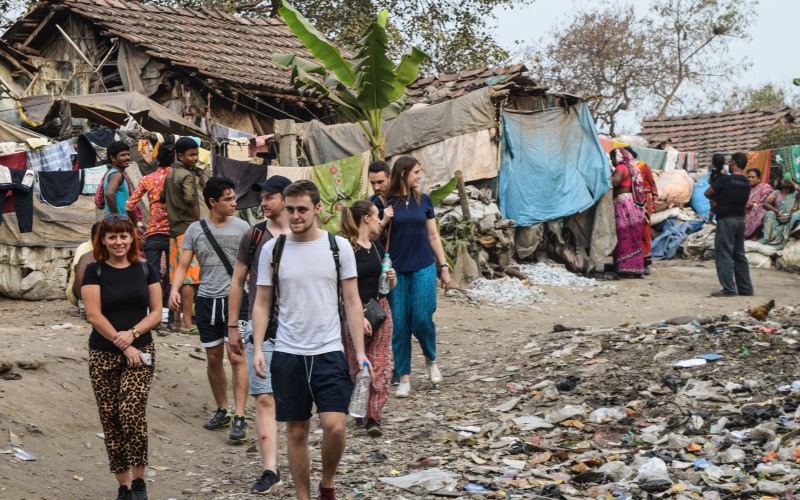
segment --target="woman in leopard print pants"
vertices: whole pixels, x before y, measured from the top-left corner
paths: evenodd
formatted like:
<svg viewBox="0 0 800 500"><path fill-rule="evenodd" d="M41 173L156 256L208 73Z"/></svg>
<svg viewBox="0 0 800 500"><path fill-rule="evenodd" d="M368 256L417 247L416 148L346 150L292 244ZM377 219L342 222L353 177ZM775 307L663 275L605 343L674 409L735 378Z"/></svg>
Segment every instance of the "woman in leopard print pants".
<svg viewBox="0 0 800 500"><path fill-rule="evenodd" d="M117 500L147 500L144 478L148 448L146 406L154 371L154 348L150 331L158 325L161 319L162 306L158 272L142 259L132 223L125 214L112 214L105 217L94 239L93 251L96 262L87 266L81 290L88 322L93 326L89 341L89 372L97 403L111 469L119 484Z"/></svg>

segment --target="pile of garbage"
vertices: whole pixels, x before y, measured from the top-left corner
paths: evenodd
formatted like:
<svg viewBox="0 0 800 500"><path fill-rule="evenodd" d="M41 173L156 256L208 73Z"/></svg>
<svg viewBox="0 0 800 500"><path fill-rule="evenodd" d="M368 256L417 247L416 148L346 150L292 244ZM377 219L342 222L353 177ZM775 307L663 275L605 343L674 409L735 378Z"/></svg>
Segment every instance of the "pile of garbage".
<svg viewBox="0 0 800 500"><path fill-rule="evenodd" d="M479 189L473 186L466 186L470 219L465 221L458 191L456 190L445 198L435 209L447 255L455 262L459 259L465 259L470 255L474 262L477 256L480 271L492 273L498 266L505 267L510 263L514 252L514 220L504 219L497 204L492 199L491 188Z"/></svg>
<svg viewBox="0 0 800 500"><path fill-rule="evenodd" d="M345 469L356 497L385 498L428 498L427 495L461 497L480 493L486 498L635 498L654 497L703 498L790 498L800 487L800 379L796 362L800 349L800 308L771 309L767 305L748 311L713 318L682 317L655 324L583 330L556 325L553 333L540 335L534 342L520 331L518 344L497 346L444 373L446 379L457 376L463 396L456 405L435 399L408 415L389 417L394 450L412 443L413 456L403 456L407 463L381 464L388 459L366 440L347 451ZM381 470L371 482L354 479L365 471L360 464Z"/></svg>

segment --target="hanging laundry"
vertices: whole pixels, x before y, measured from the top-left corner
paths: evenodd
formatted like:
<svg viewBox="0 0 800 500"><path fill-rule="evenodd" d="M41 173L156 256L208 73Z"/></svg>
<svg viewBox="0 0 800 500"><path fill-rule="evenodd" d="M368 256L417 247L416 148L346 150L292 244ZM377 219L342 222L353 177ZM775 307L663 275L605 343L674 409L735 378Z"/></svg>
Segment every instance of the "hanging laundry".
<svg viewBox="0 0 800 500"><path fill-rule="evenodd" d="M684 154L686 154L686 158L685 162L684 167L687 172L697 172L698 168L698 160L699 154L697 153L689 152Z"/></svg>
<svg viewBox="0 0 800 500"><path fill-rule="evenodd" d="M786 147L775 150L773 150L773 155L775 160L775 164L782 168L782 178L787 173L791 173L795 182L800 182L800 145L796 145L794 146Z"/></svg>
<svg viewBox="0 0 800 500"><path fill-rule="evenodd" d="M33 196L34 172L30 170L23 170L4 167L0 165L0 205L4 204L9 192L14 202L14 210L16 214L18 226L20 233L32 232L33 218ZM3 216L0 214L0 225L3 221Z"/></svg>
<svg viewBox="0 0 800 500"><path fill-rule="evenodd" d="M761 173L762 182L768 182L769 180L770 169L772 154L772 150L763 150L759 151L751 151L747 153L748 161L745 171L754 168L758 169Z"/></svg>
<svg viewBox="0 0 800 500"><path fill-rule="evenodd" d="M36 138L30 138L25 141L30 149L33 150L41 148L51 144L50 139L43 137L38 137Z"/></svg>
<svg viewBox="0 0 800 500"><path fill-rule="evenodd" d="M313 181L319 189L321 198L322 208L319 217L320 227L324 230L335 233L339 233L339 213L343 205L349 206L355 201L365 199L367 194L367 171L371 156L368 151L361 154L325 164L312 167L313 171Z"/></svg>
<svg viewBox="0 0 800 500"><path fill-rule="evenodd" d="M676 170L678 169L679 151L666 151L666 159L664 165L664 171Z"/></svg>
<svg viewBox="0 0 800 500"><path fill-rule="evenodd" d="M300 180L309 180L313 182L313 167L294 167L272 166L268 166L268 178L277 175L283 176L294 182Z"/></svg>
<svg viewBox="0 0 800 500"><path fill-rule="evenodd" d="M23 151L7 155L0 156L0 165L7 167L11 169L26 170L27 168L26 152ZM2 203L2 213L14 213L13 197L8 193L9 196L6 196L4 205Z"/></svg>
<svg viewBox="0 0 800 500"><path fill-rule="evenodd" d="M12 142L4 142L0 143L0 154L4 154L2 155L14 153L16 150L16 143Z"/></svg>
<svg viewBox="0 0 800 500"><path fill-rule="evenodd" d="M610 153L614 148L614 141L611 139L600 137L598 138L603 149L606 153Z"/></svg>
<svg viewBox="0 0 800 500"><path fill-rule="evenodd" d="M269 142L273 139L275 135L271 134L272 135L267 135L250 138L249 144L248 153L251 157L255 157L259 153L269 153Z"/></svg>
<svg viewBox="0 0 800 500"><path fill-rule="evenodd" d="M264 181L267 177L267 167L263 165L239 161L214 154L212 163L214 176L222 176L231 178L236 183L236 203L239 210L258 206L261 202L261 198L259 193L252 190L253 184L260 183Z"/></svg>
<svg viewBox="0 0 800 500"><path fill-rule="evenodd" d="M203 163L201 164L209 165L211 162L211 152L208 150L201 147L199 148L198 149L198 162Z"/></svg>
<svg viewBox="0 0 800 500"><path fill-rule="evenodd" d="M55 208L61 208L69 206L77 201L82 191L84 183L84 170L70 171L46 171L37 173L37 181L39 185L39 195L41 201Z"/></svg>
<svg viewBox="0 0 800 500"><path fill-rule="evenodd" d="M97 190L98 186L103 182L103 179L108 169L106 165L103 165L98 167L83 169L84 176L82 194L94 194Z"/></svg>
<svg viewBox="0 0 800 500"><path fill-rule="evenodd" d="M238 130L221 125L216 123L212 124L211 131L212 137L219 139L227 139L242 138L249 139L255 136L253 134L249 133Z"/></svg>
<svg viewBox="0 0 800 500"><path fill-rule="evenodd" d="M96 166L98 162L105 162L107 154L106 151L107 147L114 141L115 133L111 128L99 128L81 135L77 140L78 166L79 169L92 168Z"/></svg>
<svg viewBox="0 0 800 500"><path fill-rule="evenodd" d="M227 157L233 159L243 161L249 161L252 157L249 153L249 141L245 140L245 144L238 144L232 141L227 145Z"/></svg>
<svg viewBox="0 0 800 500"><path fill-rule="evenodd" d="M654 170L664 170L664 166L666 162L667 152L663 150L636 146L630 146L636 152L638 156L637 160L646 163Z"/></svg>
<svg viewBox="0 0 800 500"><path fill-rule="evenodd" d="M72 156L76 152L71 141L67 140L36 150L31 150L27 152L27 160L31 169L35 171L46 171L69 170L73 169Z"/></svg>

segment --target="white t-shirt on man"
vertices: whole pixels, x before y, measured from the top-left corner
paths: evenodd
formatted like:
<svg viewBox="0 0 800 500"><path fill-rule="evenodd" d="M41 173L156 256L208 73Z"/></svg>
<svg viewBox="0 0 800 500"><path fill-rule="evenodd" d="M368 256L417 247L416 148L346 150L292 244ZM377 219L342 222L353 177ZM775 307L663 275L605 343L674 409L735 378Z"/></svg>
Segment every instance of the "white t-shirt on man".
<svg viewBox="0 0 800 500"><path fill-rule="evenodd" d="M338 287L336 281L336 268L327 232L318 239L308 242L297 242L287 239L280 261L279 274L278 320L279 324L276 336L275 351L299 355L315 355L344 350L341 338L341 326L338 307ZM339 250L341 280L357 277L356 261L352 247L346 239L336 236L336 240ZM273 286L272 271L272 253L278 238L273 238L263 246L258 263L258 286Z"/></svg>

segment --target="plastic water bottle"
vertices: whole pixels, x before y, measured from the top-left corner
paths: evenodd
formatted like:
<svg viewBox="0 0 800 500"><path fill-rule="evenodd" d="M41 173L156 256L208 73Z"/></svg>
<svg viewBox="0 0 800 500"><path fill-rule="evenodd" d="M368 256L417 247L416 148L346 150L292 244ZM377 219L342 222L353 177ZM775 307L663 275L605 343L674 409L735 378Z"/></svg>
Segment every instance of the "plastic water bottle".
<svg viewBox="0 0 800 500"><path fill-rule="evenodd" d="M370 376L368 364L365 362L363 367L356 376L355 385L352 395L349 407L349 415L356 418L364 418L366 415L368 407L368 403L370 383Z"/></svg>
<svg viewBox="0 0 800 500"><path fill-rule="evenodd" d="M387 295L390 291L389 280L387 273L388 269L392 268L392 262L390 258L388 253L385 253L382 263L381 276L380 274L378 289L379 294L383 295Z"/></svg>

